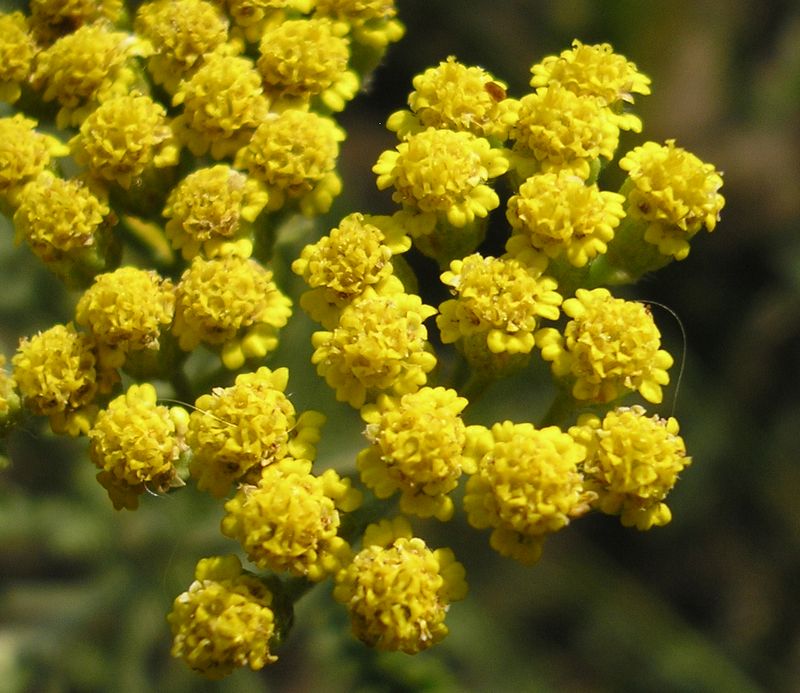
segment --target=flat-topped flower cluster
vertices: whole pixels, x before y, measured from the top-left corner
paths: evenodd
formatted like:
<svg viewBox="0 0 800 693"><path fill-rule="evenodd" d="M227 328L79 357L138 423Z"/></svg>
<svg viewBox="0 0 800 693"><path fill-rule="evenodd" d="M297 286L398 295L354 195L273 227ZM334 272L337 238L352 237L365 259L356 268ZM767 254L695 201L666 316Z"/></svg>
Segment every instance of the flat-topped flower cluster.
<svg viewBox="0 0 800 693"><path fill-rule="evenodd" d="M350 612L353 635L374 648L417 653L445 638L448 606L466 596L465 571L449 548L430 549L416 528L417 517L448 521L459 512L502 554L529 565L539 560L546 538L595 509L643 530L671 521L666 497L689 462L676 419L646 412L644 404L659 405L673 364L647 305L614 295L613 290L688 254L692 237L703 228L713 231L724 203L719 172L673 142L647 142L619 156L620 130L642 131L633 100L650 92L650 80L609 46L580 43L531 67L530 92L516 99L489 71L448 58L414 78L407 106L386 119L398 142L372 165L378 189L390 191L397 210L385 216L356 211L333 223L324 216L343 189L336 162L345 132L336 119L404 29L387 0L152 0L129 10L119 1L31 1L29 14L0 14L0 97L15 110L0 119L0 208L13 222L17 240L77 293L74 321L22 338L7 371L0 355L0 433L10 434L26 416L47 417L53 433L87 438L89 456L115 508L135 510L144 493L206 491L225 505L221 533L238 544L240 555L204 557L168 617L174 636L173 654L210 678L271 663L290 624L291 603L312 585L331 579L334 598ZM333 470L315 458L326 414L296 410L288 390L290 372L271 358L297 304L319 328L312 334L312 365L340 401L358 410L364 422L362 448L348 469ZM558 395L543 421L473 421L468 409L492 381L512 375L529 380L531 357L548 362ZM288 265L273 250L276 240L298 216L316 220L316 235ZM431 258L450 297L435 306L405 257L410 252ZM615 160L627 177L619 191L603 190L604 172ZM481 250L487 234L503 234L504 254L490 257ZM288 296L286 269L301 277L308 290Z"/></svg>

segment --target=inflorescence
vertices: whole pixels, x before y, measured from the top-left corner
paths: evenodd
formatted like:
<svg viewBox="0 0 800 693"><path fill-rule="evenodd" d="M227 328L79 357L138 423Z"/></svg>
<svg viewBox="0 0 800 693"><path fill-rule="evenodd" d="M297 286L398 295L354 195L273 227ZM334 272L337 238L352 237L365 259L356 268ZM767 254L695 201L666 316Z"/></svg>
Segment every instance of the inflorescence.
<svg viewBox="0 0 800 693"><path fill-rule="evenodd" d="M446 637L448 605L466 596L465 570L449 548L431 548L419 534L425 517L447 522L459 513L475 530L487 530L493 550L529 566L539 560L546 538L593 510L619 516L622 524L644 530L670 522L666 497L689 462L676 419L645 410L662 402L673 363L647 304L614 295L617 288L688 255L693 235L714 229L723 205L721 173L669 139L618 152L621 131L642 132L643 122L630 108L650 91L650 79L609 46L579 43L532 66L529 92L514 98L490 72L449 57L415 77L407 108L387 117L398 144L379 155L372 168L378 189L390 191L396 210L383 216L354 211L337 221L325 217L343 185L336 166L345 132L337 120L404 29L390 0L152 0L126 10L121 2L36 2L29 10L0 15L0 208L13 223L16 239L77 294L73 320L22 339L8 366L0 354L0 433L7 436L29 416L47 417L54 434L85 438L99 481L116 509L136 509L145 493L208 492L225 507L220 532L238 545L238 554L201 558L189 589L177 597L168 618L174 637L172 653L206 676L220 678L238 667L261 668L273 661L290 624L291 602L313 584L330 580L359 640L379 650L422 651ZM305 313L316 324L310 368L364 420L362 449L345 469L315 459L326 416L318 411L295 411L288 369L272 362L282 328ZM530 360L543 361L552 374L556 402L539 421L476 421L469 408L492 381L512 375L535 388ZM274 253L275 243L299 218L317 221L315 236L294 259ZM411 267L437 266L446 301L418 276ZM183 366L197 353L212 367L194 382ZM615 166L625 181L617 191L603 189L606 171ZM302 295L290 296L286 277L291 271L307 285ZM484 253L486 235L503 254Z"/></svg>

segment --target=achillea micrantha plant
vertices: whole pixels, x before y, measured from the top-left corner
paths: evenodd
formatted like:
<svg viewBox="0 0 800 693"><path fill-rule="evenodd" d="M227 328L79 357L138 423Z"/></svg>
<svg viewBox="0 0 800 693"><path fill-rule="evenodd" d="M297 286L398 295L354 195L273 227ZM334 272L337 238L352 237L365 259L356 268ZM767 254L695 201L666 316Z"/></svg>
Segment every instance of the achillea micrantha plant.
<svg viewBox="0 0 800 693"><path fill-rule="evenodd" d="M648 305L615 295L616 288L688 255L693 235L714 229L723 205L721 173L670 139L619 152L620 130L643 132L633 101L649 93L651 80L609 46L580 43L531 67L530 93L514 96L490 72L449 57L415 77L407 108L386 119L398 142L372 164L378 188L392 193L393 215L354 210L334 219L328 212L343 186L336 165L345 131L336 120L403 29L392 1L266 1L154 0L138 4L41 2L29 14L0 14L0 97L9 105L0 121L0 207L34 257L79 294L72 321L23 338L8 360L0 354L0 432L6 436L35 417L47 417L53 434L86 437L99 482L116 508L134 510L153 493L209 493L225 508L220 532L240 555L201 558L192 581L168 615L174 655L205 676L222 677L237 667L261 668L276 660L291 623L292 604L313 586L327 581L351 620L353 635L372 648L418 653L447 636L447 608L467 595L466 573L449 547L431 547L423 537L427 522L446 522L459 515L501 555L528 565L538 561L547 537L593 511L613 515L642 531L671 521L667 495L690 462L675 419L646 409L661 405L673 364ZM311 376L364 419L349 466L315 458L328 412L295 410L291 372L275 358L287 322L313 321ZM554 407L537 421L477 420L470 408L493 381L526 372L532 358L542 360L553 375ZM439 277L415 277L406 256L425 254L439 264ZM293 257L275 251L277 241L306 229L305 247ZM610 166L627 175L619 191L604 188ZM493 240L494 256L483 250L491 216Z"/></svg>

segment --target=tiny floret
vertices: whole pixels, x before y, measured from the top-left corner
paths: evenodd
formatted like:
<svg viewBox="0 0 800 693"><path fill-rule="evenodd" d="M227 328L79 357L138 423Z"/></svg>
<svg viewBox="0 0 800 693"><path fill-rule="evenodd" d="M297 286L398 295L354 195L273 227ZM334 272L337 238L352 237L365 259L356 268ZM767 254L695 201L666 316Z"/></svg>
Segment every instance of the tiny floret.
<svg viewBox="0 0 800 693"><path fill-rule="evenodd" d="M179 149L163 106L144 94L132 93L105 101L83 121L78 134L69 141L73 154L78 163L89 168L92 175L102 180L115 182L127 190L138 181L145 172L152 168L161 168L175 165L179 157Z"/></svg>
<svg viewBox="0 0 800 693"><path fill-rule="evenodd" d="M249 58L218 53L210 55L196 72L178 85L172 103L176 106L183 105L183 111L175 120L175 129L192 153L199 157L209 151L214 160L231 156L249 141L258 125L268 116L268 102L263 93L260 75Z"/></svg>
<svg viewBox="0 0 800 693"><path fill-rule="evenodd" d="M469 402L452 389L423 387L419 391L398 397L380 395L376 404L363 407L360 414L367 424L364 435L372 445L359 453L357 463L363 483L372 490L378 498L387 498L400 491L400 511L424 517L434 516L441 520L448 520L452 517L454 506L449 494L457 485L463 471L475 471L462 454L466 439L466 428L461 418L461 413Z"/></svg>
<svg viewBox="0 0 800 693"><path fill-rule="evenodd" d="M691 458L687 456L683 439L679 435L679 423L672 417L665 419L655 415L649 417L642 406L618 408L607 413L602 421L595 415L585 416L570 432L587 447L588 453L583 468L587 487L597 494L594 505L604 513L618 515L623 525L645 530L667 524L671 519L671 511L663 501L676 482L681 471L691 463Z"/></svg>
<svg viewBox="0 0 800 693"><path fill-rule="evenodd" d="M185 419L185 412L174 415L168 407L157 404L157 392L151 384L131 385L126 393L112 400L106 409L101 410L88 434L90 443L89 454L92 461L101 471L97 475L98 480L107 491L115 509L137 509L138 497L146 491L163 494L172 487L184 485L177 476L175 465L182 451L183 430L181 424Z"/></svg>
<svg viewBox="0 0 800 693"><path fill-rule="evenodd" d="M53 431L71 435L86 434L95 411L91 406L100 386L93 343L89 335L77 332L70 322L66 325L56 325L30 338L23 338L20 342L17 352L12 358L13 375L25 405L33 414L49 416Z"/></svg>
<svg viewBox="0 0 800 693"><path fill-rule="evenodd" d="M544 359L551 362L554 375L572 383L572 394L576 399L592 402L611 402L628 393L638 391L644 399L652 403L661 403L663 395L661 387L669 383L668 369L674 362L668 351L660 349L660 333L647 306L642 303L613 297L606 288L591 289L578 289L575 297L563 302L562 311L572 319L567 324L562 335L553 328L546 328L537 332L536 341Z"/></svg>
<svg viewBox="0 0 800 693"><path fill-rule="evenodd" d="M174 93L180 81L192 75L207 56L219 52L233 52L236 48L227 44L228 34L228 21L215 3L204 0L156 0L143 3L137 11L134 27L138 35L149 41L154 49L148 60L148 69L156 83L162 85L170 93Z"/></svg>
<svg viewBox="0 0 800 693"><path fill-rule="evenodd" d="M200 253L209 258L224 253L231 243L244 243L247 257L252 251L252 224L267 204L268 194L259 182L227 165L220 164L209 168L197 169L185 178L170 192L163 214L168 220L165 227L166 234L175 248L180 249L184 258L189 260Z"/></svg>
<svg viewBox="0 0 800 693"><path fill-rule="evenodd" d="M394 0L315 0L314 5L315 15L332 18L345 27L355 42L363 44L376 51L383 52L389 43L397 42L406 33L403 24L396 18L397 12Z"/></svg>
<svg viewBox="0 0 800 693"><path fill-rule="evenodd" d="M625 214L622 195L608 191L601 191L596 184L587 185L583 179L568 170L537 174L527 179L509 199L506 216L513 230L505 249L512 255L529 264L535 264L539 258L555 259L564 256L571 266L582 267L595 257L605 253L617 227Z"/></svg>
<svg viewBox="0 0 800 693"><path fill-rule="evenodd" d="M28 80L37 50L35 42L28 29L28 25L25 17L20 11L10 13L0 13L0 102L15 103L21 95L21 85Z"/></svg>
<svg viewBox="0 0 800 693"><path fill-rule="evenodd" d="M221 349L221 357L227 368L238 369L249 358L261 358L276 348L278 343L278 329L286 324L291 313L291 300L282 294L273 281L272 272L254 260L233 254L210 259L196 256L176 286L176 309L173 333L178 337L180 348L190 352L201 342Z"/></svg>
<svg viewBox="0 0 800 693"><path fill-rule="evenodd" d="M236 154L235 167L249 171L250 175L265 184L269 193L268 209L277 210L294 201L304 215L310 216L327 212L336 196L341 192L342 183L336 171L340 142L345 139L345 133L332 119L310 112L289 108L281 113L270 113L258 127L247 145Z"/></svg>
<svg viewBox="0 0 800 693"><path fill-rule="evenodd" d="M414 294L398 293L379 295L371 287L343 310L337 327L332 331L315 332L311 337L315 350L311 358L318 372L335 391L337 399L359 409L368 399L373 399L382 391L404 394L415 391L426 382L427 374L436 365L436 356L429 350L424 320L436 312L433 307L423 304L421 298Z"/></svg>
<svg viewBox="0 0 800 693"><path fill-rule="evenodd" d="M16 206L18 193L26 183L36 178L39 174L50 166L53 159L57 157L63 157L69 154L69 147L54 137L40 132L36 130L37 122L18 114L0 119L0 203L6 202L12 207Z"/></svg>
<svg viewBox="0 0 800 693"><path fill-rule="evenodd" d="M386 520L366 528L362 550L356 555L351 564L337 575L334 598L346 607L350 615L353 635L368 646L384 651L400 651L410 654L418 653L441 641L449 631L444 622L450 603L465 598L467 589L463 566L457 562L451 549L430 550L421 538L414 537L407 519L399 517L392 521Z"/></svg>
<svg viewBox="0 0 800 693"><path fill-rule="evenodd" d="M29 20L34 34L39 42L46 44L50 44L59 37L74 31L82 26L97 22L118 23L124 11L122 0L30 0L29 4L30 16Z"/></svg>
<svg viewBox="0 0 800 693"><path fill-rule="evenodd" d="M459 131L467 131L477 136L502 142L507 138L509 129L514 124L517 115L518 101L506 97L506 85L499 82L483 68L464 66L452 56L435 67L429 68L413 79L414 90L409 96L408 101L411 111L399 111L391 115L387 121L388 129L396 131L399 137L431 127Z"/></svg>
<svg viewBox="0 0 800 693"><path fill-rule="evenodd" d="M627 197L627 210L632 218L644 222L647 226L644 237L647 242L657 246L660 253L682 261L690 252L689 240L704 226L708 231L714 231L725 199L719 192L723 183L721 174L710 164L703 162L693 154L675 145L674 140L668 140L664 146L650 141L626 154L619 162L620 167L628 173L628 179L621 190Z"/></svg>
<svg viewBox="0 0 800 693"><path fill-rule="evenodd" d="M413 211L425 214L440 215L455 227L464 227L477 217L482 218L499 205L498 195L488 184L489 180L498 177L508 169L509 162L500 149L493 148L487 140L466 132L436 129L432 127L410 136L395 149L383 152L372 170L377 174L377 187L382 190L390 187L394 188L392 199Z"/></svg>
<svg viewBox="0 0 800 693"><path fill-rule="evenodd" d="M88 328L98 345L98 356L105 366L117 368L121 367L130 352L145 350L158 350L161 333L172 323L175 301L174 288L171 282L160 277L155 271L126 266L109 273L99 274L78 301L75 311L77 323Z"/></svg>
<svg viewBox="0 0 800 693"><path fill-rule="evenodd" d="M639 72L637 66L615 51L609 43L590 45L574 40L571 49L563 51L559 56L548 56L531 68L532 76L530 83L536 89L556 84L580 95L596 96L614 111L619 128L641 132L641 120L633 114L623 112L623 106L633 103L635 94L650 94L650 78Z"/></svg>
<svg viewBox="0 0 800 693"><path fill-rule="evenodd" d="M347 66L350 56L349 41L330 19L313 17L285 21L267 30L261 38L257 66L262 76L267 92L274 100L301 107L308 104L310 99L316 99L327 109L338 112L356 95L359 87L359 77Z"/></svg>
<svg viewBox="0 0 800 693"><path fill-rule="evenodd" d="M553 85L523 97L520 101L518 120L510 132L511 139L514 143L512 163L522 179L541 171L547 172L565 169L584 179L590 178L593 163L599 158L611 160L618 145L619 137L619 128L609 108L598 97L578 95L558 85Z"/></svg>
<svg viewBox="0 0 800 693"><path fill-rule="evenodd" d="M270 607L273 599L271 591L257 578L243 572L240 560L234 555L203 558L197 564L194 581L187 591L177 596L167 617L173 635L172 656L183 659L189 667L210 679L220 679L230 674L237 668L247 666L256 671L278 659L269 649L276 629L275 616Z"/></svg>
<svg viewBox="0 0 800 693"><path fill-rule="evenodd" d="M334 470L326 470L320 477L311 474L311 461L286 458L264 469L257 485L242 485L234 497L225 504L226 514L221 523L222 533L240 542L248 557L258 567L278 572L286 572L315 581L319 581L337 572L351 557L349 544L338 535L340 523L340 510L353 510L359 505L361 494L350 486L349 480L342 480Z"/></svg>
<svg viewBox="0 0 800 693"><path fill-rule="evenodd" d="M262 366L258 371L237 376L235 384L227 388L215 388L211 393L202 395L197 400L189 419L187 442L192 451L190 472L197 480L199 490L206 490L218 498L226 495L235 481L257 485L263 469L287 456L312 460L316 453L315 446L325 417L310 410L297 418L293 404L284 393L288 380L288 370L282 367L274 371Z"/></svg>
<svg viewBox="0 0 800 693"><path fill-rule="evenodd" d="M491 353L528 354L534 347L534 333L541 319L557 320L562 297L557 291L556 281L512 258L484 257L476 253L461 260L451 261L450 270L441 275L441 280L457 297L441 303L436 321L444 343L451 343L480 334Z"/></svg>
<svg viewBox="0 0 800 693"><path fill-rule="evenodd" d="M553 426L537 429L530 423L516 424L507 421L496 424L489 430L478 427L470 427L466 454L475 460L477 470L467 482L464 503L470 525L478 529L492 528L490 543L497 552L527 565L538 562L546 536L563 528L573 519L587 512L590 494L585 491L578 466L586 455L585 449L568 434Z"/></svg>

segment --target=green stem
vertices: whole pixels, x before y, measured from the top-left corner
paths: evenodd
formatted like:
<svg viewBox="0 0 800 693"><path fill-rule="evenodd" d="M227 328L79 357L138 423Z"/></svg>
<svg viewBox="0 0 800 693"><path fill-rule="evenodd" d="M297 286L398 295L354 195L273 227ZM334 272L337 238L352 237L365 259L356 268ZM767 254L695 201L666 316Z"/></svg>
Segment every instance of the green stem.
<svg viewBox="0 0 800 693"><path fill-rule="evenodd" d="M554 425L563 428L568 424L574 422L576 413L579 407L576 401L568 390L560 388L550 407L540 422L540 426L543 427Z"/></svg>

